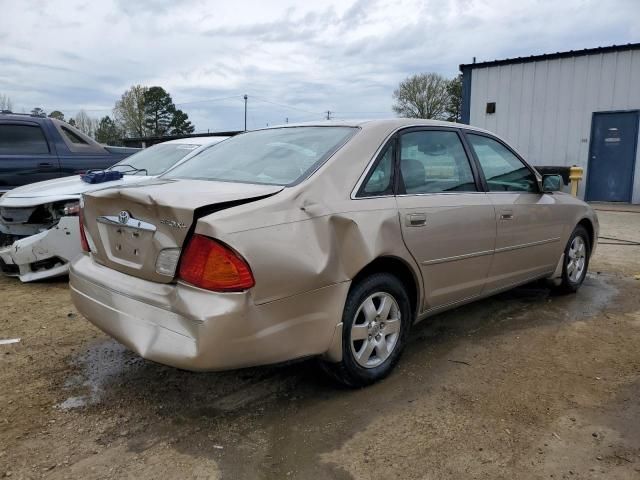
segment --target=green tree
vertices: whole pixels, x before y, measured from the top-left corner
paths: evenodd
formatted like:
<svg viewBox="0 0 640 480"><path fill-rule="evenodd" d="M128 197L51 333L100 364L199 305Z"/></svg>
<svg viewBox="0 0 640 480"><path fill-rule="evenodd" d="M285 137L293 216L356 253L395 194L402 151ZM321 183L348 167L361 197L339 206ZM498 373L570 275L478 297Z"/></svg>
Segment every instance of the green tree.
<svg viewBox="0 0 640 480"><path fill-rule="evenodd" d="M149 135L154 135L161 136L167 134L174 118L176 108L169 93L165 91L162 87L156 86L152 86L145 92L144 97L145 127Z"/></svg>
<svg viewBox="0 0 640 480"><path fill-rule="evenodd" d="M116 122L125 135L141 137L146 135L145 116L145 94L148 88L141 85L134 85L128 90L124 92L120 100L117 101L113 111Z"/></svg>
<svg viewBox="0 0 640 480"><path fill-rule="evenodd" d="M444 77L436 73L423 73L410 76L401 82L399 86L393 93L393 97L395 102L392 108L400 117L431 119L445 119L446 115L449 98L447 90L448 80Z"/></svg>
<svg viewBox="0 0 640 480"><path fill-rule="evenodd" d="M70 118L67 123L72 126L75 127L76 127L76 123L74 118Z"/></svg>
<svg viewBox="0 0 640 480"><path fill-rule="evenodd" d="M61 121L65 121L65 119L64 115L61 111L57 110L55 110L48 114L49 119L50 118L53 118Z"/></svg>
<svg viewBox="0 0 640 480"><path fill-rule="evenodd" d="M446 110L447 116L447 120L453 122L461 122L462 100L462 76L459 75L448 82L447 87L448 101Z"/></svg>
<svg viewBox="0 0 640 480"><path fill-rule="evenodd" d="M95 133L95 139L100 143L111 145L121 145L121 140L122 134L115 122L108 116L104 116L98 123Z"/></svg>
<svg viewBox="0 0 640 480"><path fill-rule="evenodd" d="M174 135L179 134L190 134L194 132L195 128L193 124L188 119L188 115L181 110L177 109L174 114L170 127L171 127L170 134Z"/></svg>
<svg viewBox="0 0 640 480"><path fill-rule="evenodd" d="M41 117L46 117L46 113L45 110L39 107L36 107L31 110L31 115Z"/></svg>

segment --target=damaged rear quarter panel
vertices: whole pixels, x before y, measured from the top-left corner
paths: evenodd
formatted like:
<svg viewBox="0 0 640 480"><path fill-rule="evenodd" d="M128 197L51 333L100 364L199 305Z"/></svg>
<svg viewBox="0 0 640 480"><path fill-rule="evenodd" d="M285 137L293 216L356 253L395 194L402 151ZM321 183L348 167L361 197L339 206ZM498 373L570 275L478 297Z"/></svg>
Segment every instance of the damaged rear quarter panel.
<svg viewBox="0 0 640 480"><path fill-rule="evenodd" d="M386 199L387 208L378 208L366 211L334 213L292 222L222 236L206 230L201 232L219 238L230 245L247 259L255 278L254 296L256 303L263 303L350 280L365 266L379 256L403 256L404 245L400 233L398 216L393 199Z"/></svg>

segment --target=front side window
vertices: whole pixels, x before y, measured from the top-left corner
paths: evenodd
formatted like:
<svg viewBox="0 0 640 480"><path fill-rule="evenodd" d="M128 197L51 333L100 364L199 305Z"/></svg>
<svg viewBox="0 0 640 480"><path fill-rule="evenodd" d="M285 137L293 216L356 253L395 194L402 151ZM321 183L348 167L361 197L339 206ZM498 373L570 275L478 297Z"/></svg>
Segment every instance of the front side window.
<svg viewBox="0 0 640 480"><path fill-rule="evenodd" d="M537 180L534 174L523 162L501 143L491 138L480 135L467 133L466 136L477 157L484 174L490 192L518 191L523 192L538 192Z"/></svg>
<svg viewBox="0 0 640 480"><path fill-rule="evenodd" d="M235 136L208 149L167 172L165 176L172 178L193 179L280 185L290 185L303 180L322 164L356 132L358 128L348 127L284 127L249 132Z"/></svg>
<svg viewBox="0 0 640 480"><path fill-rule="evenodd" d="M389 144L383 152L375 168L368 177L361 190L359 196L366 196L387 195L393 193L393 187L394 153L393 144Z"/></svg>
<svg viewBox="0 0 640 480"><path fill-rule="evenodd" d="M470 164L461 141L456 132L446 131L428 130L411 132L403 134L400 139L400 168L405 188L407 194L458 192L473 191L477 190Z"/></svg>
<svg viewBox="0 0 640 480"><path fill-rule="evenodd" d="M48 144L40 127L33 125L14 125L4 124L0 126L0 154L9 155L44 154L49 154Z"/></svg>

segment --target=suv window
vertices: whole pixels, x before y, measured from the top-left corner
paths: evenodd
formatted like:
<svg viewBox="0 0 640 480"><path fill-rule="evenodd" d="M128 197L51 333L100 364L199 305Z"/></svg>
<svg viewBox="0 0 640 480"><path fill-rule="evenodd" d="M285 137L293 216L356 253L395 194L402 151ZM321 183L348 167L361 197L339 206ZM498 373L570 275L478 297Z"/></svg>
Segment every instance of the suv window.
<svg viewBox="0 0 640 480"><path fill-rule="evenodd" d="M383 152L374 170L370 173L368 178L361 189L359 196L369 196L391 194L393 191L392 178L393 180L394 158L394 151L393 144L389 144Z"/></svg>
<svg viewBox="0 0 640 480"><path fill-rule="evenodd" d="M4 124L0 126L0 154L9 155L32 154L48 154L49 150L47 142L43 133L40 127L35 125L12 125Z"/></svg>
<svg viewBox="0 0 640 480"><path fill-rule="evenodd" d="M486 179L489 190L493 192L510 191L538 192L537 180L534 174L523 162L501 143L491 138L479 135L467 133L466 135L477 157Z"/></svg>
<svg viewBox="0 0 640 480"><path fill-rule="evenodd" d="M62 130L66 136L72 143L77 144L82 144L87 145L88 143L78 135L67 128L63 127L61 127Z"/></svg>
<svg viewBox="0 0 640 480"><path fill-rule="evenodd" d="M470 164L458 134L452 131L425 130L427 131L416 131L403 134L400 140L400 168L405 188L407 194L477 191L477 189Z"/></svg>

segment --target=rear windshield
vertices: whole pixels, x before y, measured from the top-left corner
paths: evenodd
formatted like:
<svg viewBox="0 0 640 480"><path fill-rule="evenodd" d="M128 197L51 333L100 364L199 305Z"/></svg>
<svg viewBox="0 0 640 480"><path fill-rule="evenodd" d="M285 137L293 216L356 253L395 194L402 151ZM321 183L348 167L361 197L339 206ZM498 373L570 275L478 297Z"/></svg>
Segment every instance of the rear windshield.
<svg viewBox="0 0 640 480"><path fill-rule="evenodd" d="M355 133L357 129L350 127L288 127L254 131L235 136L211 148L200 153L167 173L164 177L187 179L211 180L280 185L288 185L296 183L307 177L325 161Z"/></svg>
<svg viewBox="0 0 640 480"><path fill-rule="evenodd" d="M152 176L159 175L173 166L200 146L196 144L157 144L133 154L120 162L111 167L127 174L149 175Z"/></svg>

